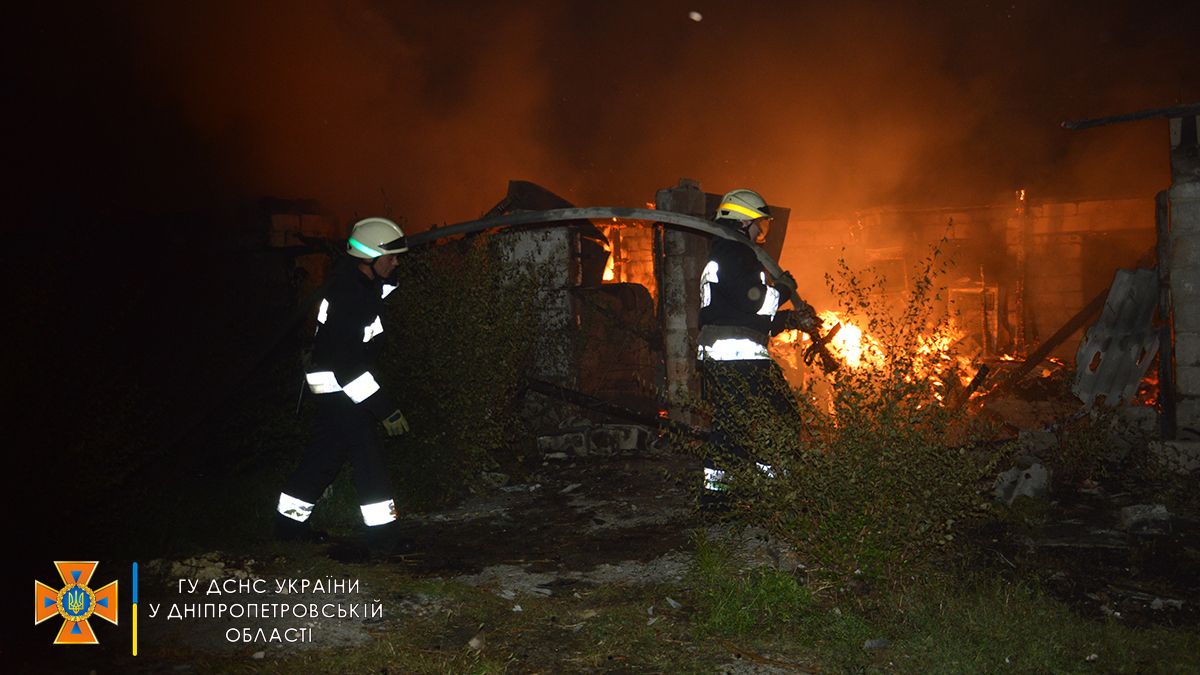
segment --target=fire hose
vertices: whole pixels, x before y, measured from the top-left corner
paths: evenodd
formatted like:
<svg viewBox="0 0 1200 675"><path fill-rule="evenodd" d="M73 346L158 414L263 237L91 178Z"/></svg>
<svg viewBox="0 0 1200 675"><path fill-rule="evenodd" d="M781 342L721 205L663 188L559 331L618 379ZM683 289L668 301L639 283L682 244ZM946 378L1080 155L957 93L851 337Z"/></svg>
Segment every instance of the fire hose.
<svg viewBox="0 0 1200 675"><path fill-rule="evenodd" d="M749 246L776 286L786 289L788 295L798 299L794 279L781 268L777 262L760 247L733 230L706 219L681 213L642 208L603 207L581 207L533 211L520 211L504 215L488 217L430 229L407 237L410 247L422 246L439 240L502 228L579 220L598 220L621 219L663 223L728 239ZM811 364L818 354L827 373L836 370L840 365L828 350L828 342L841 327L838 323L827 336L820 336L818 327L807 331L814 342L804 353L805 364ZM325 285L310 294L311 302L304 305L314 304L323 294ZM307 387L306 383L302 382L297 403L297 413Z"/></svg>
<svg viewBox="0 0 1200 675"><path fill-rule="evenodd" d="M431 229L408 237L409 246L415 247L441 239L471 234L499 228L578 220L601 220L618 219L656 222L713 235L749 246L776 286L786 290L786 295L799 299L793 277L781 269L778 263L760 247L733 230L707 219L675 212L641 208L600 206L556 209L537 211L523 211L479 219ZM817 328L808 331L814 342L805 352L805 363L811 364L814 357L808 354L819 355L827 372L837 370L838 362L827 349L829 339L841 328L839 323L829 335L821 337Z"/></svg>

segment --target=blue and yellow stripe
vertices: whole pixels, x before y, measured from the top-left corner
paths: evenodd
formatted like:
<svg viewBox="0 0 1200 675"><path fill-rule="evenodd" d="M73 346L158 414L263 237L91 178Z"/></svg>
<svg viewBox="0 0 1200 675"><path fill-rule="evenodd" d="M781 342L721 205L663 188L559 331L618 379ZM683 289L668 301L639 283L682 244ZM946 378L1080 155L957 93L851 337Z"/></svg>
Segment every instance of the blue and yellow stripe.
<svg viewBox="0 0 1200 675"><path fill-rule="evenodd" d="M132 569L132 656L138 656L138 627L137 623L138 609L138 563L133 561Z"/></svg>

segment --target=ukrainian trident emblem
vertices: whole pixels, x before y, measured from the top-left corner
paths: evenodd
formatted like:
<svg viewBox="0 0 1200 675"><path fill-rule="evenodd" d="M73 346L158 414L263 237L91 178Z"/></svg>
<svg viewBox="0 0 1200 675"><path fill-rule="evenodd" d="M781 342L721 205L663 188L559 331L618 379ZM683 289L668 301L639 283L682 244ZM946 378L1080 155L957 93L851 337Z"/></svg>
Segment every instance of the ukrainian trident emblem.
<svg viewBox="0 0 1200 675"><path fill-rule="evenodd" d="M35 580L35 626L58 614L64 621L53 644L99 644L89 621L90 617L97 616L115 625L118 621L118 582L114 581L94 591L88 585L99 562L65 561L55 561L64 586L59 590Z"/></svg>

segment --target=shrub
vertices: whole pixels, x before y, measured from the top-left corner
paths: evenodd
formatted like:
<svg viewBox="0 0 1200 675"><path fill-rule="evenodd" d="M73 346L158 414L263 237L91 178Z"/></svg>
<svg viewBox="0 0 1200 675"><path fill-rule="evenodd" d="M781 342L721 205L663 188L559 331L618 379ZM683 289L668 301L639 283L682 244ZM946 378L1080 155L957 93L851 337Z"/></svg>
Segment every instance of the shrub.
<svg viewBox="0 0 1200 675"><path fill-rule="evenodd" d="M779 536L791 541L823 571L836 576L861 575L884 576L891 567L920 559L953 540L956 531L987 505L980 496L980 483L993 475L994 453L973 447L974 432L956 400L961 395L949 316L940 309L936 279L947 268L936 245L916 269L909 297L897 307L887 305L882 277L868 283L839 259L837 277L827 275L827 283L842 307L871 336L858 367L845 366L826 377L830 392L822 398L815 383L795 393L803 431L797 436L792 421L779 419L761 397L737 411L746 418L739 426L753 430L746 445L759 461L772 465L774 478L744 463L733 468L733 497L750 506L745 515L768 526Z"/></svg>
<svg viewBox="0 0 1200 675"><path fill-rule="evenodd" d="M490 250L488 237L482 236L407 254L399 270L399 286L388 299L385 336L388 340L382 371L386 386L390 385L411 426L410 432L388 442L394 475L403 486L401 498L425 503L445 500L472 486L482 470L495 466L499 453L521 431L515 409L520 375L528 365L539 329L534 274L502 264Z"/></svg>

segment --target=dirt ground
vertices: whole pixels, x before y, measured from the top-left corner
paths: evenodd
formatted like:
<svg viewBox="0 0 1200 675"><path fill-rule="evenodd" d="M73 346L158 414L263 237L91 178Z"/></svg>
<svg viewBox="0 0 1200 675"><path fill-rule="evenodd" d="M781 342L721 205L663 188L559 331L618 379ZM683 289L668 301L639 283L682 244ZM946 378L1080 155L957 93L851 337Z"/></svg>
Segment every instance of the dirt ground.
<svg viewBox="0 0 1200 675"><path fill-rule="evenodd" d="M659 644L679 641L680 656L694 671L748 673L796 672L801 666L720 646L689 644L684 595L696 535L735 541L748 565L795 566L794 555L758 530L711 523L693 507L700 466L697 459L663 452L609 456L548 456L519 483L498 484L448 509L401 518L401 528L412 550L385 557L369 555L358 538L342 537L318 543L263 542L253 555L216 550L186 559L147 561L143 566L139 656L134 660L118 653L123 646L104 645L106 655L122 672L297 671L326 672L336 654L364 654L400 639L406 652L387 657L401 663L413 653L486 655L487 636L508 630L505 643L526 645L515 666L520 671L620 672L620 651L638 648L612 637L615 662L598 668L580 642L583 628L599 629L606 614L668 632L658 635ZM1021 525L996 526L975 533L987 566L1036 577L1083 616L1120 618L1131 625L1200 625L1200 586L1193 572L1200 560L1200 527L1192 517L1176 513L1167 529L1133 534L1121 528L1120 510L1141 500L1116 482L1067 499L1055 499ZM320 609L303 616L202 616L222 602L228 606L267 603L362 609L358 615L330 616ZM289 580L319 580L327 585L318 591L279 592L276 583ZM227 584L258 579L267 592L225 592ZM507 618L545 616L535 627L512 629ZM306 628L308 638L288 642L284 630ZM196 581L195 592L180 592L179 579ZM334 580L355 580L353 589L332 587ZM358 673L365 664L354 662L348 669Z"/></svg>
<svg viewBox="0 0 1200 675"><path fill-rule="evenodd" d="M392 631L402 631L414 621L445 611L451 603L443 594L395 589L444 584L474 589L518 613L522 603L557 598L580 598L602 588L648 588L682 583L690 563L693 533L706 525L694 507L693 485L699 480L700 463L695 458L666 454L548 459L522 483L499 485L446 510L401 518L400 526L413 551L389 556L370 555L358 537L338 537L322 543L265 545L263 556L250 557L217 551L183 560L157 560L144 565L142 609L140 669L148 671L201 669L214 658L247 665L308 651L361 647ZM324 616L255 618L167 616L171 607L209 603L295 602L383 608L380 616L342 618ZM356 593L278 594L274 583L289 579L356 579ZM309 627L313 641L289 643L229 641L227 631L245 627L262 628L268 640L273 629ZM265 580L268 593L205 593L212 583L233 584L230 579ZM440 647L466 648L474 634L470 626L452 627ZM196 592L178 593L178 579L198 580ZM157 617L147 615L154 603L161 604ZM667 611L676 601L658 600Z"/></svg>

